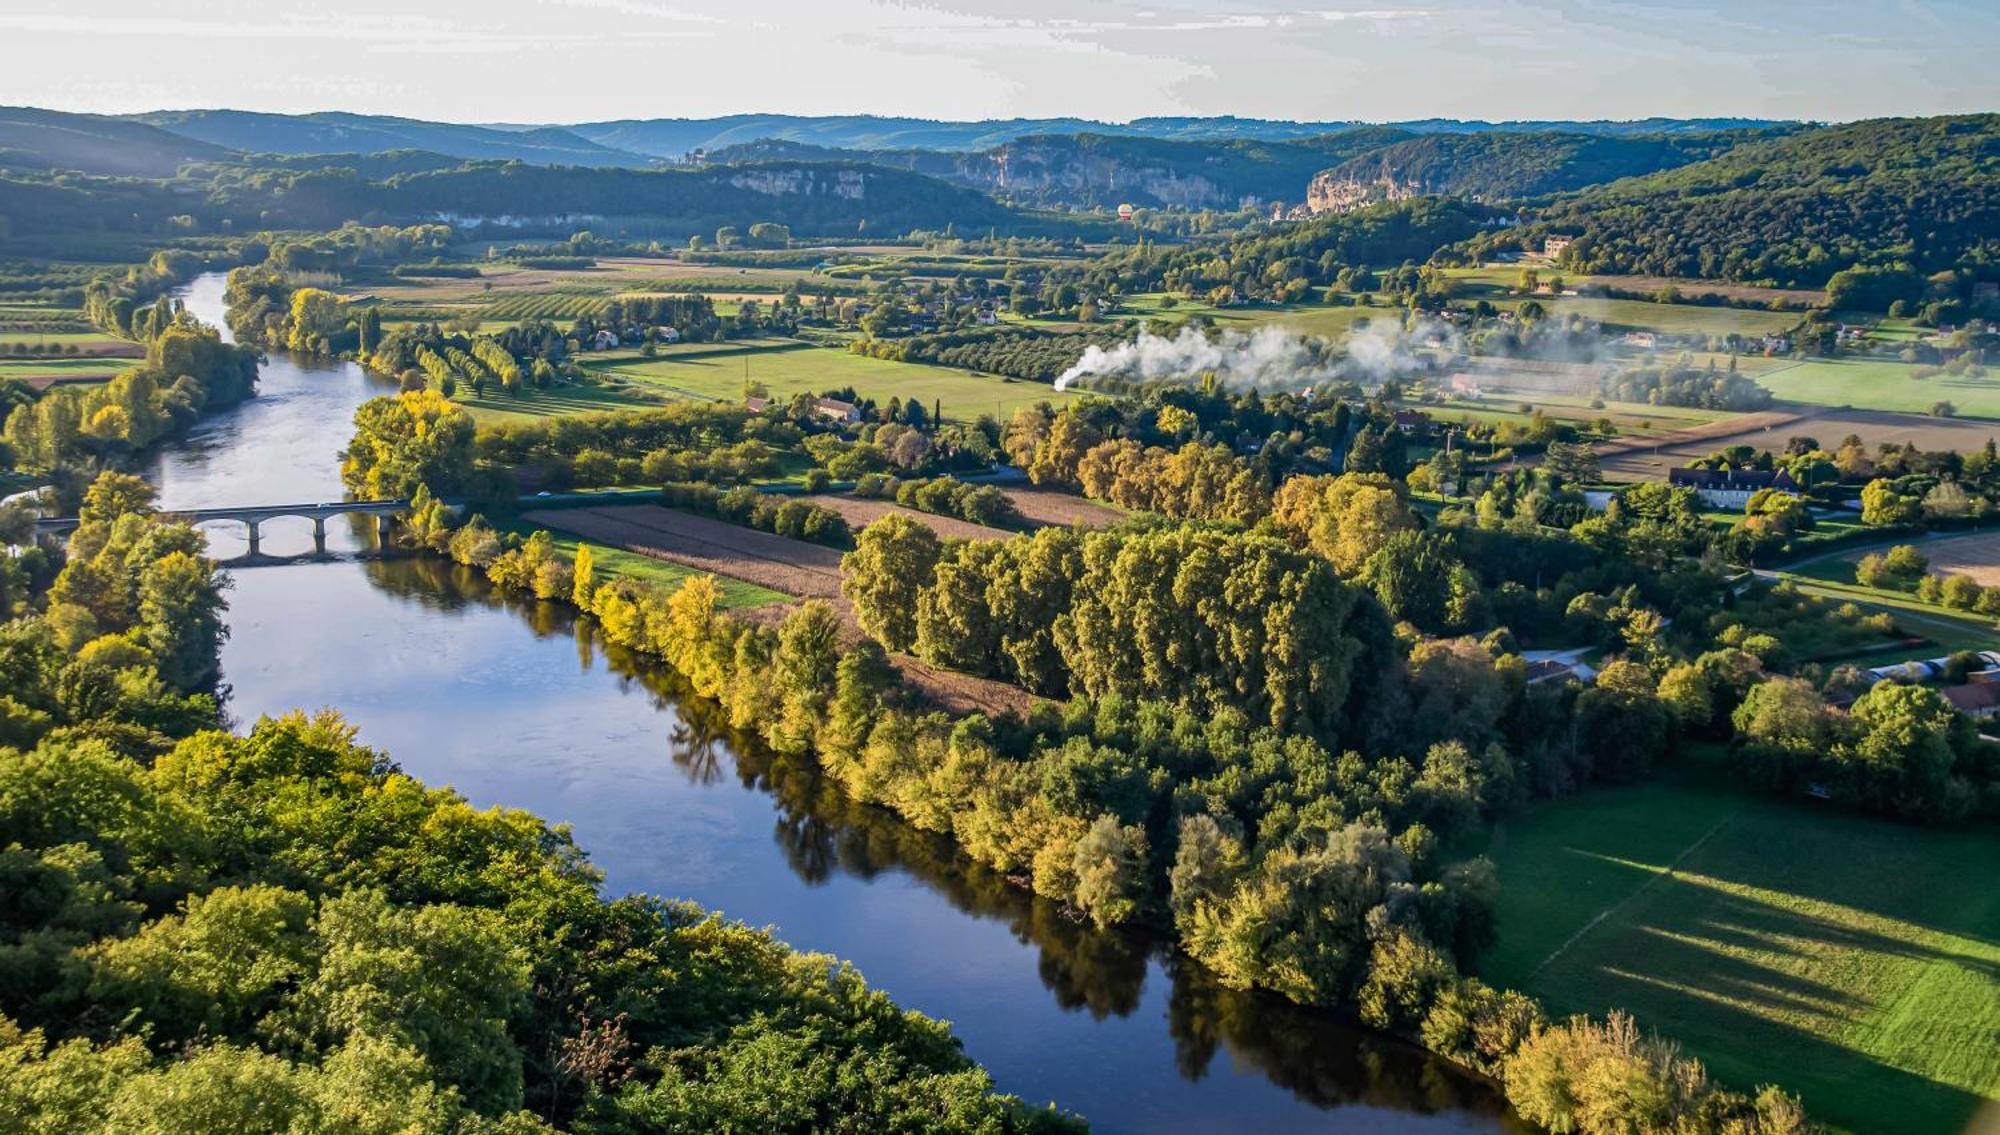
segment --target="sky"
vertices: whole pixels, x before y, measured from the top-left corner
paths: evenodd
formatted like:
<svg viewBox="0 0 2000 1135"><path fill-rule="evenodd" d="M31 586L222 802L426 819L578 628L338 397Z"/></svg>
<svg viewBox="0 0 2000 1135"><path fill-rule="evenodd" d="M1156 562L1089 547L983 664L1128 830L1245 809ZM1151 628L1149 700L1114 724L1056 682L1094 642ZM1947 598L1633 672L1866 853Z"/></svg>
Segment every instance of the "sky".
<svg viewBox="0 0 2000 1135"><path fill-rule="evenodd" d="M1169 0L503 0L213 0L168 6L155 0L7 0L0 7L0 103L106 113L204 106L286 112L342 110L466 122L560 122L761 112L904 115L950 119L1067 116L1119 122L1146 115L1234 115L1305 120L1536 119L1737 116L1837 121L1877 116L2000 110L2000 3L1995 0L1526 0L1216 0L1196 5Z"/></svg>

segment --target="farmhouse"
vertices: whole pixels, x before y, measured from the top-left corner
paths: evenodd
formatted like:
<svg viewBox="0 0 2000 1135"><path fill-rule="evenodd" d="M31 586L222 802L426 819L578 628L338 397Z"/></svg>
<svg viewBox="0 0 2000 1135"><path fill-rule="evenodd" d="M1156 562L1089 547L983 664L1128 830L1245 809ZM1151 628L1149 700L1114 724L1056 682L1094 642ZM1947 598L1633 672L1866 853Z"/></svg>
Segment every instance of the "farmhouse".
<svg viewBox="0 0 2000 1135"><path fill-rule="evenodd" d="M1988 720L2000 714L2000 683L1986 682L1970 682L1963 685L1947 688L1941 691L1942 696L1962 715L1980 721Z"/></svg>
<svg viewBox="0 0 2000 1135"><path fill-rule="evenodd" d="M1400 432L1410 435L1426 435L1432 430L1432 418L1425 412L1413 410L1398 410L1394 416L1394 425Z"/></svg>
<svg viewBox="0 0 2000 1135"><path fill-rule="evenodd" d="M1574 237L1566 234L1554 234L1545 238L1543 245L1543 254L1550 258L1557 258L1573 243Z"/></svg>
<svg viewBox="0 0 2000 1135"><path fill-rule="evenodd" d="M1594 667L1582 661L1582 657L1587 651L1583 649L1561 650L1531 650L1522 653L1526 664L1526 682L1531 685L1554 681L1590 684L1594 682L1598 672Z"/></svg>
<svg viewBox="0 0 2000 1135"><path fill-rule="evenodd" d="M1756 492L1769 488L1785 491L1796 491L1798 486L1787 470L1772 472L1737 470L1714 470L1675 468L1669 470L1668 483L1672 486L1693 488L1704 503L1715 508L1741 509Z"/></svg>
<svg viewBox="0 0 2000 1135"><path fill-rule="evenodd" d="M814 412L830 420L845 424L851 424L859 421L861 417L860 409L855 404L837 399L822 397L814 402Z"/></svg>

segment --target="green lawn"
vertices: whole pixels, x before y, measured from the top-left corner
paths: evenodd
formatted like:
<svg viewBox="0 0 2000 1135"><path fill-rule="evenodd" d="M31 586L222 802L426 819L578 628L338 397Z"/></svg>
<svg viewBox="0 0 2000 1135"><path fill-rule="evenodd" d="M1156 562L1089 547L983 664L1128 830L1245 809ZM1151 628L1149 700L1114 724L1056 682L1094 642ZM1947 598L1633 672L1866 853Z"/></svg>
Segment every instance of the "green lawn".
<svg viewBox="0 0 2000 1135"><path fill-rule="evenodd" d="M1478 968L1491 981L1536 993L1556 1014L1626 1008L1645 1026L1675 1040L1735 1087L1774 1082L1800 1094L1816 1118L1853 1131L1951 1135L1963 1129L1982 1100L2000 1099L2000 886L2000 840L1990 828L1935 830L1856 816L1824 807L1745 794L1718 767L1692 760L1644 787L1595 790L1511 820L1496 835L1492 853L1500 872L1500 941Z"/></svg>
<svg viewBox="0 0 2000 1135"><path fill-rule="evenodd" d="M2000 650L2000 631L1988 617L1921 602L1913 593L1865 587L1853 581L1853 559L1837 558L1806 563L1787 576L1805 592L1837 601L1851 601L1866 609L1887 611L1903 631L1929 639L1935 645L1919 652L1928 657L1964 650ZM1880 665L1899 658L1871 652L1825 660L1827 668L1850 662L1865 666Z"/></svg>
<svg viewBox="0 0 2000 1135"><path fill-rule="evenodd" d="M701 573L685 566L592 542L593 571L601 574L627 577L641 582L676 588L685 580ZM790 601L792 597L754 584L719 575L715 577L721 593L721 606L725 609L744 609L773 603ZM568 556L574 558L580 541L575 536L552 526L549 530L555 546ZM528 535L537 527L518 521L501 524L502 530Z"/></svg>
<svg viewBox="0 0 2000 1135"><path fill-rule="evenodd" d="M1552 316L1580 315L1604 324L1609 331L1639 330L1671 335L1737 335L1754 336L1787 330L1802 321L1800 313L1684 304L1663 304L1645 301L1572 296L1557 298L1537 297Z"/></svg>
<svg viewBox="0 0 2000 1135"><path fill-rule="evenodd" d="M28 328L0 330L0 349L8 352L10 358L14 344L49 344L100 347L114 344L137 351L139 345L99 331L40 331Z"/></svg>
<svg viewBox="0 0 2000 1135"><path fill-rule="evenodd" d="M1508 423L1526 427L1537 409L1552 419L1590 427L1600 419L1609 419L1623 436L1649 436L1686 428L1734 416L1730 412L1606 400L1601 408L1592 408L1590 397L1527 392L1496 394L1477 402L1453 399L1434 405L1416 406L1439 420L1493 424ZM1520 409L1524 404L1533 408L1527 412Z"/></svg>
<svg viewBox="0 0 2000 1135"><path fill-rule="evenodd" d="M484 396L474 396L468 387L461 386L453 399L471 412L476 422L483 424L511 420L630 409L659 407L663 400L647 391L613 387L556 386L544 391L525 386L520 396L510 395L490 384Z"/></svg>
<svg viewBox="0 0 2000 1135"><path fill-rule="evenodd" d="M0 379L15 378L56 377L80 380L97 377L108 377L141 364L142 360L125 357L92 358L88 357L59 357L43 358L7 356L0 359Z"/></svg>
<svg viewBox="0 0 2000 1135"><path fill-rule="evenodd" d="M1162 293L1149 293L1125 297L1118 317L1158 319L1180 322L1196 315L1206 316L1220 327L1246 331L1268 324L1288 327L1302 334L1333 338L1345 335L1360 321L1371 318L1400 320L1400 310L1387 298L1381 299L1380 306L1332 306L1311 302L1280 306L1260 304L1220 307L1184 299L1171 307L1161 307Z"/></svg>
<svg viewBox="0 0 2000 1135"><path fill-rule="evenodd" d="M1853 407L1858 409L1926 413L1937 401L1951 402L1960 417L2000 418L2000 374L1976 379L1939 373L1924 379L1914 377L1916 366L1892 360L1842 358L1809 361L1755 378L1779 398L1809 404Z"/></svg>
<svg viewBox="0 0 2000 1135"><path fill-rule="evenodd" d="M746 381L763 384L774 399L786 399L799 392L852 387L862 395L885 403L892 397L940 404L946 418L969 420L983 414L996 414L1004 420L1018 407L1044 401L1059 403L1075 396L1056 392L1046 383L1010 380L963 370L873 359L830 347L795 350L708 352L662 356L650 360L631 358L603 363L586 360L586 364L669 396L741 401Z"/></svg>

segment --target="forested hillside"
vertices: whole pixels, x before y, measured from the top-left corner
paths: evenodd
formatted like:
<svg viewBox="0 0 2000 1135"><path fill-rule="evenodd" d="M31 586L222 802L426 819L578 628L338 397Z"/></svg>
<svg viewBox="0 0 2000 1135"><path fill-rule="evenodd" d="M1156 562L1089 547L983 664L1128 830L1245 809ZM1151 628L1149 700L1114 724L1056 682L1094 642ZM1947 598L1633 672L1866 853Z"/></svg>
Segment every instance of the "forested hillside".
<svg viewBox="0 0 2000 1135"><path fill-rule="evenodd" d="M583 227L679 238L729 225L776 222L803 236L899 235L917 228L982 230L1019 225L1025 218L982 194L915 174L873 166L831 163L787 163L661 171L474 162L438 170L425 158L413 157L417 172L373 180L344 165L299 170L236 166L214 171L210 182L90 178L0 178L0 240L26 241L81 232L161 237L189 232L248 231L266 227L329 228L351 221L400 224L446 221L469 231L490 224L512 235L567 235Z"/></svg>
<svg viewBox="0 0 2000 1135"><path fill-rule="evenodd" d="M1434 134L1407 138L1364 152L1315 176L1312 199L1330 208L1414 194L1442 194L1486 200L1537 196L1675 168L1716 155L1760 134L1753 131L1641 136L1601 136L1559 131L1530 133L1495 132Z"/></svg>
<svg viewBox="0 0 2000 1135"><path fill-rule="evenodd" d="M61 113L34 108L0 107L0 168L31 170L66 169L112 176L172 177L182 165L191 161L221 159L232 155L225 147L173 134L149 125L109 117Z"/></svg>
<svg viewBox="0 0 2000 1135"><path fill-rule="evenodd" d="M1570 271L1712 278L1800 287L1822 287L1834 273L1854 264L1906 262L1924 274L1962 266L2000 264L2000 114L1872 120L1747 144L1705 161L1580 192L1542 211L1535 224L1519 233L1491 239L1484 248L1524 242L1535 248L1547 233L1575 235L1561 263Z"/></svg>
<svg viewBox="0 0 2000 1135"><path fill-rule="evenodd" d="M133 118L181 136L248 153L299 154L373 153L386 150L421 149L463 159L517 160L534 163L603 166L637 166L647 164L644 156L601 145L568 131L549 127L519 131L382 116L330 112L301 115L273 114L231 110L158 111Z"/></svg>

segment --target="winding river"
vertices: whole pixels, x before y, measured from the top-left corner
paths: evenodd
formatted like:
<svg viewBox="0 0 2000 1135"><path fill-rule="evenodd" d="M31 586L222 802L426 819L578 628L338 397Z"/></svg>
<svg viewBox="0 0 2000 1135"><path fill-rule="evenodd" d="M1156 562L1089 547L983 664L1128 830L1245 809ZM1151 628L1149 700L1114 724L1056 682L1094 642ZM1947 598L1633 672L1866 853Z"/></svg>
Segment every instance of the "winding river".
<svg viewBox="0 0 2000 1135"><path fill-rule="evenodd" d="M797 948L838 954L904 1005L947 1020L1003 1090L1083 1114L1098 1132L1293 1131L1494 1132L1520 1129L1490 1085L1411 1048L1273 999L1226 990L1156 940L1082 926L880 810L852 805L801 762L771 756L731 735L662 668L601 645L566 609L497 598L469 572L439 561L359 559L373 537L361 523L328 525L332 559L234 571L223 663L229 710L238 727L289 708L335 707L415 777L455 788L477 804L519 806L568 825L616 892L640 890L689 899L773 932ZM262 368L258 397L206 420L158 454L151 471L168 509L339 499L338 456L359 402L392 388L351 364L305 364L274 354ZM262 550L277 555L311 551L310 524L299 519L265 524ZM197 317L221 327L223 278L199 277L181 295ZM240 529L218 524L210 533L214 553L227 558L244 550Z"/></svg>

